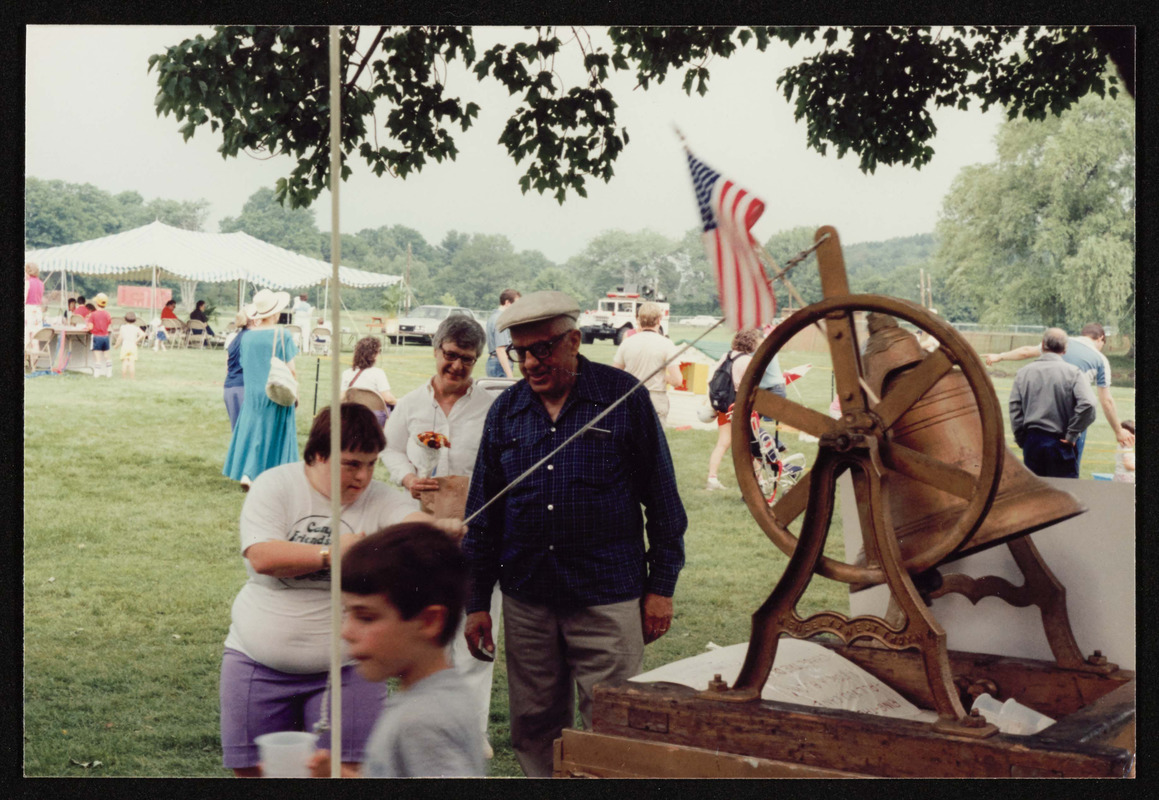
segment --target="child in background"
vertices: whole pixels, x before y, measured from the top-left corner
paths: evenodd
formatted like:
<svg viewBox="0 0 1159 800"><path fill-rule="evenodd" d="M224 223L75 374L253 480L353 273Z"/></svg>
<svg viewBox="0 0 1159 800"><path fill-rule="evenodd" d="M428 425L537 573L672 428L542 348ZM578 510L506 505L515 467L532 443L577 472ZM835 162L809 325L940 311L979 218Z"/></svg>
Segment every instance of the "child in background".
<svg viewBox="0 0 1159 800"><path fill-rule="evenodd" d="M153 334L153 351L166 350L168 340L167 333L163 326L161 317L155 317L151 323Z"/></svg>
<svg viewBox="0 0 1159 800"><path fill-rule="evenodd" d="M369 681L383 681L398 676L402 690L387 698L370 735L360 772L344 766L343 777L482 777L484 773L484 738L470 704L462 701L468 689L447 658L448 644L456 629L465 598L467 575L465 560L456 541L436 527L423 521L393 525L356 542L343 557L341 573L344 611L342 634L349 656L357 661L359 674ZM315 777L330 776L330 751L318 750L309 764Z"/></svg>
<svg viewBox="0 0 1159 800"><path fill-rule="evenodd" d="M93 376L111 378L110 337L111 316L106 309L108 298L103 292L96 295L93 300L93 311L86 317L88 330L92 333L93 369Z"/></svg>
<svg viewBox="0 0 1159 800"><path fill-rule="evenodd" d="M118 330L117 340L121 348L121 370L123 379L127 375L130 379L135 379L135 363L138 353L138 343L145 335L141 328L136 325L136 317L134 312L129 311L124 314L125 321Z"/></svg>
<svg viewBox="0 0 1159 800"><path fill-rule="evenodd" d="M1135 456L1133 446L1129 447L1118 445L1116 453L1116 465L1113 480L1119 482L1135 483ZM1122 428L1135 435L1135 424L1133 420L1124 420L1120 423Z"/></svg>

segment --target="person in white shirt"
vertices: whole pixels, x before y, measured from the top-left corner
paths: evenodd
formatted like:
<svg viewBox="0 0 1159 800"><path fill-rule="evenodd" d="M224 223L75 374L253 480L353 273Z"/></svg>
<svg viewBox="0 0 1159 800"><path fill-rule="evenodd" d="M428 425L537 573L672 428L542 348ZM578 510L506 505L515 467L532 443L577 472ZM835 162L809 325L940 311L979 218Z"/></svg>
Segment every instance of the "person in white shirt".
<svg viewBox="0 0 1159 800"><path fill-rule="evenodd" d="M636 334L625 339L620 345L612 361L613 366L627 371L639 379L652 375L645 384L662 425L666 422L669 405L666 385L679 386L683 381L678 364L672 360L678 349L674 343L660 331L660 323L663 311L657 303L645 302L637 310L638 329ZM667 367L657 373L657 369L667 362Z"/></svg>
<svg viewBox="0 0 1159 800"><path fill-rule="evenodd" d="M319 718L322 698L327 686L331 636L330 549L337 534L344 552L363 536L399 522L432 522L452 537L460 537L464 530L461 520L434 520L404 493L373 479L375 465L385 436L368 409L358 404L341 405L340 528L336 535L331 530L331 409L324 407L314 419L302 459L265 470L255 480L242 508L240 523L240 553L245 561L247 580L232 604L231 622L224 646L220 685L223 764L239 777L259 776L257 735L282 730L310 730ZM355 664L342 666L342 760L349 765L361 762L365 743L386 694L386 684L368 682L355 674ZM325 732L318 745L328 749L329 733Z"/></svg>
<svg viewBox="0 0 1159 800"><path fill-rule="evenodd" d="M380 458L389 471L391 480L407 489L413 497L430 503L436 517L448 513L461 517L486 417L494 396L474 384L472 372L487 343L486 333L476 320L461 315L451 315L440 324L433 338L435 373L432 379L401 398L386 424L387 445ZM470 688L480 728L486 735L492 685L493 663L480 661L470 655L462 629L462 619L450 646L453 666ZM426 433L440 433L450 444L433 451L416 437ZM498 619L501 607L501 593L493 591L491 606L492 619ZM489 743L485 752L492 753Z"/></svg>
<svg viewBox="0 0 1159 800"><path fill-rule="evenodd" d="M381 349L381 341L374 337L364 337L355 344L352 367L345 370L341 377L341 391L343 395L351 386L375 392L381 396L388 410L380 411L372 409L381 424L385 424L390 410L396 405L397 401L391 390L389 381L384 371L375 364Z"/></svg>
<svg viewBox="0 0 1159 800"><path fill-rule="evenodd" d="M314 309L308 301L308 294L302 293L295 301L291 309L293 322L301 331L301 336L298 342L300 350L305 350L304 341L306 336L308 336L311 329L311 316Z"/></svg>

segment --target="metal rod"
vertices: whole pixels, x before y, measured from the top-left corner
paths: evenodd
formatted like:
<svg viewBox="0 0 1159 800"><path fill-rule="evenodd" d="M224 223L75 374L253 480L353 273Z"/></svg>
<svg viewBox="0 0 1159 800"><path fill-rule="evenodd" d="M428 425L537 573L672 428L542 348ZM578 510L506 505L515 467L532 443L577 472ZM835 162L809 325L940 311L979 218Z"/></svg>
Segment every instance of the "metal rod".
<svg viewBox="0 0 1159 800"><path fill-rule="evenodd" d="M546 463L568 444L593 426L628 398L638 388L661 371L725 321L722 317L694 340L686 344L666 361L649 374L642 378L626 393L593 418L549 453L518 476L491 498L482 506L464 520L464 524L469 524L472 520L535 471Z"/></svg>

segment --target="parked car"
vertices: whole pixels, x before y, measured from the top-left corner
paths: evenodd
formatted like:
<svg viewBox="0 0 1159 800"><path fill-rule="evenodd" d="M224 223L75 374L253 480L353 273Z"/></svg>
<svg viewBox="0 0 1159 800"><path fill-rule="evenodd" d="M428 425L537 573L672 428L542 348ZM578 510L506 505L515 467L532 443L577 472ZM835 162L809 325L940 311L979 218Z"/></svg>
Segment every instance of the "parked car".
<svg viewBox="0 0 1159 800"><path fill-rule="evenodd" d="M708 327L714 324L718 321L719 317L708 315L697 315L697 316L682 318L680 324L689 326L702 327Z"/></svg>
<svg viewBox="0 0 1159 800"><path fill-rule="evenodd" d="M451 314L460 314L475 319L475 314L468 308L436 305L422 305L397 320L397 332L388 336L392 343L414 343L430 344L439 324Z"/></svg>

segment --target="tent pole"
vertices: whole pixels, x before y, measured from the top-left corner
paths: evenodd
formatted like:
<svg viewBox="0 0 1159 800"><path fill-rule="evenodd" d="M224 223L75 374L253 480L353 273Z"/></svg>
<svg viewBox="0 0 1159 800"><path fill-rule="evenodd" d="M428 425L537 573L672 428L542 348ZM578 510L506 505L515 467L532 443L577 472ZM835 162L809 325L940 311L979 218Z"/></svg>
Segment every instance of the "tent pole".
<svg viewBox="0 0 1159 800"><path fill-rule="evenodd" d="M331 310L331 400L331 449L330 458L331 540L331 661L330 665L331 711L331 752L336 755L331 760L331 777L341 777L342 758L341 647L340 633L342 621L341 582L341 540L337 533L341 531L341 431L339 395L340 381L340 315L338 299L339 293L340 237L339 228L339 189L341 170L341 135L340 26L329 26L330 152L331 236L331 268L336 290Z"/></svg>

